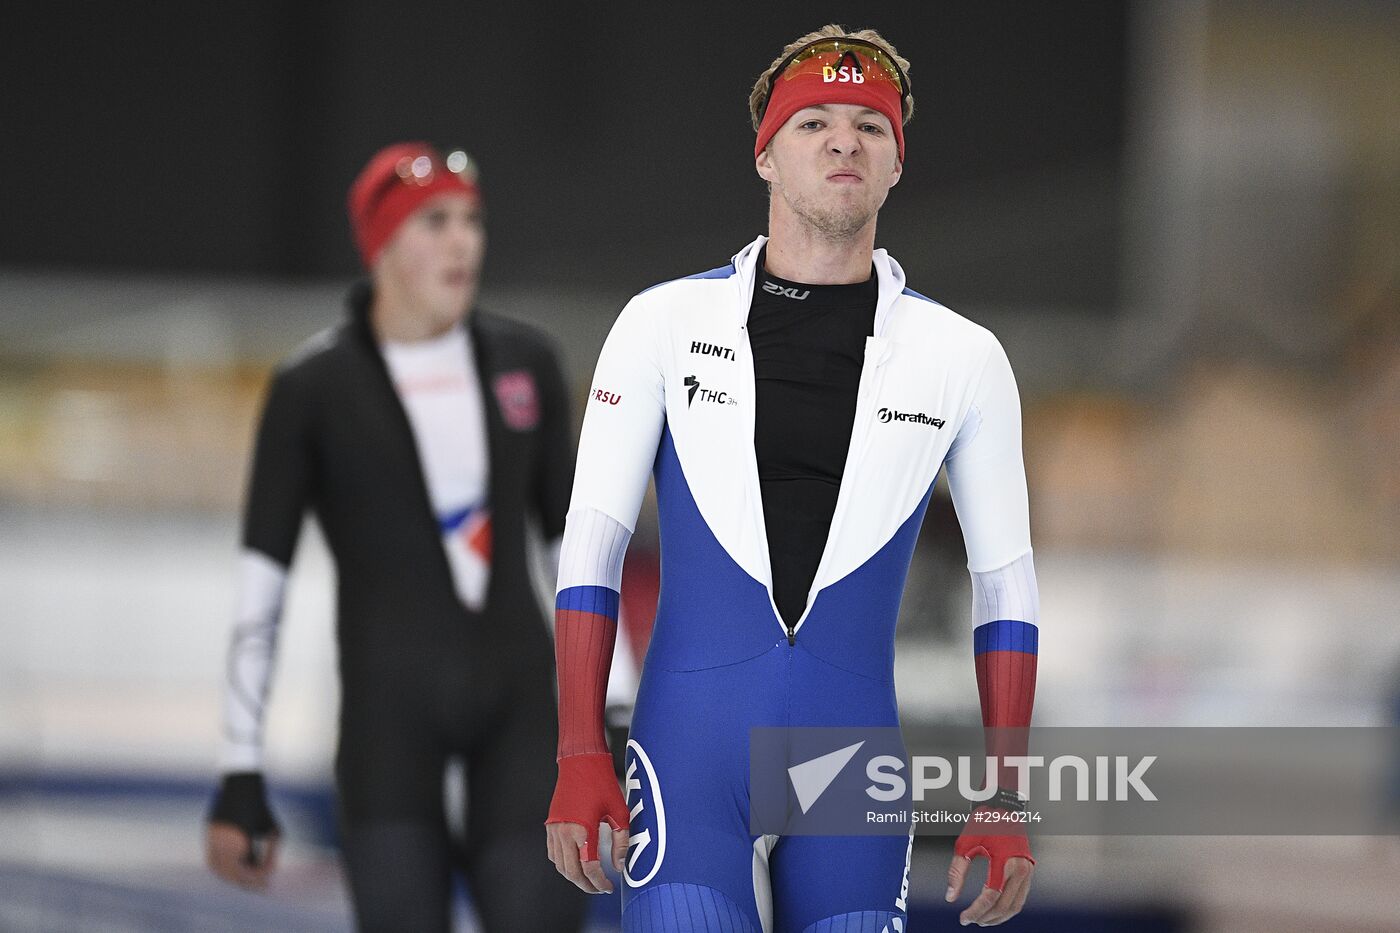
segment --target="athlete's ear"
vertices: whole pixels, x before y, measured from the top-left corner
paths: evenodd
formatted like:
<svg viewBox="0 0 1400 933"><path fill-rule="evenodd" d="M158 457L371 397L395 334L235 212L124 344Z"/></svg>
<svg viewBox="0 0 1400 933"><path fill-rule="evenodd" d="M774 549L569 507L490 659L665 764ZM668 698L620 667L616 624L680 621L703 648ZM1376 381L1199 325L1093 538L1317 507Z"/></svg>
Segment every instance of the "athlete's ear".
<svg viewBox="0 0 1400 933"><path fill-rule="evenodd" d="M770 184L776 183L778 178L778 172L771 153L771 146L767 146L755 157L755 168L758 175Z"/></svg>
<svg viewBox="0 0 1400 933"><path fill-rule="evenodd" d="M890 188L897 184L902 175L902 163L897 157L891 173Z"/></svg>

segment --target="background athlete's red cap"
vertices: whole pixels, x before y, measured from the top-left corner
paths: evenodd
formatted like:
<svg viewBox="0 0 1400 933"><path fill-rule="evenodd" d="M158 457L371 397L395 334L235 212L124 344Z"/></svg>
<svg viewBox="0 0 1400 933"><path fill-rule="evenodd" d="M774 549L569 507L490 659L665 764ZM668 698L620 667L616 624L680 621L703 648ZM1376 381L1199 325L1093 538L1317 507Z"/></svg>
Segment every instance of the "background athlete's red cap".
<svg viewBox="0 0 1400 933"><path fill-rule="evenodd" d="M447 168L440 154L425 142L406 142L388 146L374 155L352 183L348 196L348 211L353 235L365 269L371 268L383 247L403 223L428 199L444 193L465 193L479 199L479 188L473 180Z"/></svg>
<svg viewBox="0 0 1400 933"><path fill-rule="evenodd" d="M826 58L818 57L790 66L774 78L766 109L758 130L754 153L756 158L787 120L803 108L820 104L855 104L869 107L889 118L898 148L898 159L905 161L901 95L899 87L892 82L881 80L868 80L859 84L824 79L822 66L827 63ZM858 51L853 53L861 58L868 74L875 75L875 67Z"/></svg>

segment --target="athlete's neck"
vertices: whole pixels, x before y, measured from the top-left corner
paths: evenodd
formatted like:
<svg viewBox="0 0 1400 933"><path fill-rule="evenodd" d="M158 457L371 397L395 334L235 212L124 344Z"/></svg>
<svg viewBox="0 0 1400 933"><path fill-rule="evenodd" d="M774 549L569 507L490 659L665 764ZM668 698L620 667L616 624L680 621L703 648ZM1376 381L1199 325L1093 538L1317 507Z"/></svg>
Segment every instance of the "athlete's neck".
<svg viewBox="0 0 1400 933"><path fill-rule="evenodd" d="M408 343L431 340L445 334L464 319L465 315L440 314L397 299L390 293L381 293L377 288L372 298L369 314L370 323L378 342Z"/></svg>
<svg viewBox="0 0 1400 933"><path fill-rule="evenodd" d="M817 230L793 213L774 204L770 207L769 232L765 256L765 270L776 276L793 282L817 285L834 285L864 282L870 278L876 223L875 216L849 237L833 238Z"/></svg>

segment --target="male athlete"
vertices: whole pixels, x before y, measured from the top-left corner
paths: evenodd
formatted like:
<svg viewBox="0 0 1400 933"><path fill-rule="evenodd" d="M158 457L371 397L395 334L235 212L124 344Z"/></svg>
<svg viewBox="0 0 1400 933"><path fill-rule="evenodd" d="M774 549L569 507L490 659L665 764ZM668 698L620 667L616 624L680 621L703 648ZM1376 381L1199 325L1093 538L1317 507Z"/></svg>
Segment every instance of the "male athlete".
<svg viewBox="0 0 1400 933"><path fill-rule="evenodd" d="M549 796L548 764L555 747L551 642L527 569L526 518L537 517L548 540L561 534L572 466L566 396L560 370L547 339L532 328L473 309L486 244L479 187L465 153L442 155L422 142L390 146L372 157L349 191L349 213L355 241L371 280L351 291L347 320L312 340L276 372L262 413L245 512L238 613L229 655L222 784L211 812L207 836L209 864L222 878L251 887L264 886L275 864L277 829L263 792L262 723L285 584L305 510L313 509L336 561L341 713L336 773L344 863L360 930L447 931L450 924L452 845L444 810L444 772L449 756L462 760L467 780L464 867L485 930L578 929L586 902L582 894L561 898L552 871L537 858L536 812Z"/></svg>
<svg viewBox="0 0 1400 933"><path fill-rule="evenodd" d="M902 173L905 124L913 110L904 61L878 33L830 26L792 42L759 79L750 98L756 171L770 188L769 229L721 268L651 288L625 306L601 352L587 408L561 559L556 616L560 695L559 776L547 824L549 856L561 873L587 892L612 889L598 862L598 828L610 825L614 866L623 872L625 931L903 931L911 837L754 836L749 831L749 729L756 726L897 726L893 676L894 626L912 548L940 466L946 466L974 584L975 662L986 725L1028 726L1034 683L1038 601L1032 564L1017 391L1006 355L992 333L906 287L902 268L874 242L878 210ZM621 564L650 472L655 477L661 529L662 579L657 616L633 720L623 798L602 743L603 691L613 644ZM1034 865L1025 835L983 834L971 824L957 844L946 897L955 900L973 857L990 857L988 884L962 915L963 923L999 924L1020 911ZM991 805L1013 810L1022 802L1004 792Z"/></svg>

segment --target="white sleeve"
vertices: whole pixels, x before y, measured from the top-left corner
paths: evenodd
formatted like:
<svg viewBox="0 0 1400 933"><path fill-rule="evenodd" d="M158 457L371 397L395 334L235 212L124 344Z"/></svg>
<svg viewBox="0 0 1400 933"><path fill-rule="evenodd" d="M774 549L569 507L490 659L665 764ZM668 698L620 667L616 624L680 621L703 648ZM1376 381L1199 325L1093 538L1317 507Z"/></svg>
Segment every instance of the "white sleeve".
<svg viewBox="0 0 1400 933"><path fill-rule="evenodd" d="M264 712L271 679L288 569L255 549L245 548L239 559L236 613L229 647L223 713L223 738L219 766L224 773L262 770Z"/></svg>
<svg viewBox="0 0 1400 933"><path fill-rule="evenodd" d="M607 707L629 706L634 702L638 683L638 673L625 625L621 624L620 590L624 559L631 534L621 523L594 509L583 508L569 511L560 554L557 594L563 594L557 605L567 608L596 608L612 602L611 598L600 599L583 595L601 589L617 595L616 638L606 689Z"/></svg>
<svg viewBox="0 0 1400 933"><path fill-rule="evenodd" d="M579 707L582 698L601 703L629 703L636 689L630 649L613 651L615 640L626 635L618 624L622 566L655 458L665 419L664 378L657 351L656 319L634 299L622 310L602 348L586 404L573 488L560 554L555 608L610 620L605 630L578 622L572 632L560 616L555 629L560 646L560 750L593 746L603 710ZM600 650L609 657L594 656Z"/></svg>
<svg viewBox="0 0 1400 933"><path fill-rule="evenodd" d="M559 571L556 595L572 588L587 587L601 587L619 594L625 552L632 533L618 521L592 508L576 508L569 511L559 553Z"/></svg>
<svg viewBox="0 0 1400 933"><path fill-rule="evenodd" d="M634 659L634 650L631 644L627 626L619 619L614 653L611 663L606 695L606 704L609 708L634 706L641 675Z"/></svg>
<svg viewBox="0 0 1400 933"><path fill-rule="evenodd" d="M635 298L622 310L602 348L586 405L569 512L591 508L621 523L629 533L633 530L655 458L665 418L664 379L658 353L657 326L654 309L640 307Z"/></svg>
<svg viewBox="0 0 1400 933"><path fill-rule="evenodd" d="M989 571L971 573L973 594L973 627L1004 620L1022 621L1038 626L1040 609L1038 589L1033 563L1032 553L1028 552L1004 567Z"/></svg>
<svg viewBox="0 0 1400 933"><path fill-rule="evenodd" d="M999 342L994 339L973 398L972 406L952 444L945 461L950 490L966 546L969 570L976 573L1005 567L1030 551L1028 498L1021 445L1021 411L1016 383L1007 357Z"/></svg>

